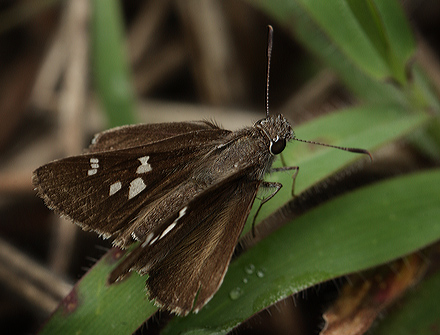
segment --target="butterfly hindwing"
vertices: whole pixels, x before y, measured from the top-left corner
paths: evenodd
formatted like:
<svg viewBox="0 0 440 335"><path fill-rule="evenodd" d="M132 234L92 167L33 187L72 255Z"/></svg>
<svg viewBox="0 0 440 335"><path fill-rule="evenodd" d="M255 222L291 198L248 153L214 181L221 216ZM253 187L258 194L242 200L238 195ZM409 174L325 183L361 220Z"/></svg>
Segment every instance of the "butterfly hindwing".
<svg viewBox="0 0 440 335"><path fill-rule="evenodd" d="M158 305L165 306L178 314L186 314L193 309L198 310L209 300L219 287L223 279L235 246L231 241L237 241L242 230L260 184L260 180L247 180L248 171L254 167L249 167L233 174L213 185L196 197L183 207L176 211L145 239L110 275L109 281L112 282L123 277L130 271L138 271L142 274L148 273L147 286L150 298L154 299Z"/></svg>
<svg viewBox="0 0 440 335"><path fill-rule="evenodd" d="M226 192L224 199L220 199L224 205L218 210L211 213L210 217L199 225L183 240L177 245L175 249L149 271L149 277L146 282L150 297L156 300L159 305L164 306L178 314L188 314L191 310L198 311L209 301L218 289L223 280L236 244L229 241L237 241L242 231L259 185L259 181L243 181L238 183L232 192ZM230 198L226 198L229 194Z"/></svg>

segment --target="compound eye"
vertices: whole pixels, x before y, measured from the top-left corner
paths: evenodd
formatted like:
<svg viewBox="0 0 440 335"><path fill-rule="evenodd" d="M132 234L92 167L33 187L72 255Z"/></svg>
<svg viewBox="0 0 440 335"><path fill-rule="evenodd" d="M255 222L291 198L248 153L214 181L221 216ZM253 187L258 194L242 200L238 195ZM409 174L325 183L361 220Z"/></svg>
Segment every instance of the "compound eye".
<svg viewBox="0 0 440 335"><path fill-rule="evenodd" d="M271 154L275 155L279 154L283 151L286 146L286 141L284 138L280 138L278 137L272 141L269 149L270 149Z"/></svg>

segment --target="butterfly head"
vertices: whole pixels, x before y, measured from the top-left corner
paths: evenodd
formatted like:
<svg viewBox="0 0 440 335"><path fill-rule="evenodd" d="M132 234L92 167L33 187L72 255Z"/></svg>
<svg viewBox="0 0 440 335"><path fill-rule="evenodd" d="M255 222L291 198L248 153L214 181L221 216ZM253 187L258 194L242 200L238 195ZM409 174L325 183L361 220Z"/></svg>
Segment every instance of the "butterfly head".
<svg viewBox="0 0 440 335"><path fill-rule="evenodd" d="M269 150L272 155L276 155L281 153L284 149L288 141L294 137L294 133L290 124L282 115L275 116L269 115L264 119L257 121L254 126L262 131L266 135L270 142L269 146Z"/></svg>

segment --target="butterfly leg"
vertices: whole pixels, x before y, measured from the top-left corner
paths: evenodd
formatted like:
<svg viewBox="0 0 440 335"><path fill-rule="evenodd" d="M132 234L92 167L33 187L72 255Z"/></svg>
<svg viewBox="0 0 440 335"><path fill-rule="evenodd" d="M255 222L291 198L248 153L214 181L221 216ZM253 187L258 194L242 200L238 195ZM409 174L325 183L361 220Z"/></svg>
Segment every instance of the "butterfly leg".
<svg viewBox="0 0 440 335"><path fill-rule="evenodd" d="M267 197L262 199L260 204L253 219L252 228L252 233L254 237L255 235L255 225L256 219L264 203L265 203L271 199L280 190L282 186L282 184L277 182L269 182L263 181L261 185L261 187L270 188L275 188L275 191ZM296 170L295 171L292 177L293 178L292 189L292 196L295 196L294 191L294 187L296 178L299 172L299 168L298 166L294 166L288 167L284 166L279 168L274 168L270 170L270 173L275 172L281 172L285 171Z"/></svg>
<svg viewBox="0 0 440 335"><path fill-rule="evenodd" d="M264 203L265 203L271 199L280 190L282 186L282 184L277 182L269 182L263 181L260 186L260 187L267 188L275 188L274 192L273 192L267 197L262 199L260 204L254 216L252 224L252 234L255 238L255 225L256 219Z"/></svg>
<svg viewBox="0 0 440 335"><path fill-rule="evenodd" d="M285 160L284 157L283 153L280 153L280 159L283 166L284 167L288 166L287 165Z"/></svg>
<svg viewBox="0 0 440 335"><path fill-rule="evenodd" d="M292 177L293 181L292 186L292 196L295 197L295 193L294 191L296 178L299 172L299 166L285 166L283 167L270 169L270 173L277 172L281 172L286 171L295 170L295 171Z"/></svg>

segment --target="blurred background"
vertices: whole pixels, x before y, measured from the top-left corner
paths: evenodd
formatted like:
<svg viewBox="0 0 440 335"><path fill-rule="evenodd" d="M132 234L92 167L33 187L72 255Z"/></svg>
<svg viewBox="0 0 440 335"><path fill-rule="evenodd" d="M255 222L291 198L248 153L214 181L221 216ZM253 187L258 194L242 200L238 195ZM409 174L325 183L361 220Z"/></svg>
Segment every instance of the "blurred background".
<svg viewBox="0 0 440 335"><path fill-rule="evenodd" d="M299 44L293 35L250 1L225 0L173 1L110 1L105 4L113 21L100 25L93 10L99 1L74 0L2 0L0 4L0 314L0 332L11 334L34 333L76 282L111 246L110 241L104 241L53 214L35 194L31 181L32 170L54 159L82 153L95 133L117 125L133 123L171 122L186 120L213 119L226 128L236 129L264 117L267 25L272 24L275 32L271 72L270 106L273 113L282 113L295 125L305 122L316 115L354 104L358 101L331 70L326 67ZM425 58L431 61L434 77L439 74L438 62L440 21L440 3L435 1L400 1ZM291 327L309 329L320 321L312 312L298 319L292 318L295 305L289 300L252 323L241 326L238 333L256 333L255 327L264 333L261 324L282 333ZM313 305L314 296L310 294L305 304ZM117 75L105 76L113 68Z"/></svg>

